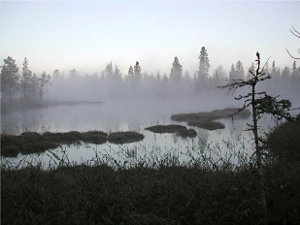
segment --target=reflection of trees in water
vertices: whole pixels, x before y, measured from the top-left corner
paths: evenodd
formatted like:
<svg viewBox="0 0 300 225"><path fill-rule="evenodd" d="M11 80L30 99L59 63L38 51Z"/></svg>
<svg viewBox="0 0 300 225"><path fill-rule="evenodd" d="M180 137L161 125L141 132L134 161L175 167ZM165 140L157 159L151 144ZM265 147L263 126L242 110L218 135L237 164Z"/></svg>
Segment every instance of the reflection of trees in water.
<svg viewBox="0 0 300 225"><path fill-rule="evenodd" d="M178 137L174 132L172 135L173 141L175 144L178 142Z"/></svg>
<svg viewBox="0 0 300 225"><path fill-rule="evenodd" d="M132 122L128 124L128 130L130 131L141 132L142 128L141 129L141 124L137 122Z"/></svg>
<svg viewBox="0 0 300 225"><path fill-rule="evenodd" d="M238 141L239 141L243 133L244 134L246 135L248 133L245 131L246 127L246 123L248 122L248 119L245 120L241 119L234 119L236 120L226 119L228 120L223 120L222 123L224 123L225 127L225 128L230 136Z"/></svg>
<svg viewBox="0 0 300 225"><path fill-rule="evenodd" d="M199 129L197 133L198 133L198 145L200 150L202 150L206 147L208 142L209 132L203 129Z"/></svg>
<svg viewBox="0 0 300 225"><path fill-rule="evenodd" d="M18 134L24 132L30 131L33 132L38 132L42 133L49 130L51 126L50 127L50 123L48 123L44 120L43 113L41 110L36 110L32 111L26 111L14 113L8 113L2 114L2 121L1 128L3 132L3 133L12 134Z"/></svg>
<svg viewBox="0 0 300 225"><path fill-rule="evenodd" d="M21 128L21 132L32 131L40 132L41 133L46 131L50 129L50 124L45 122L43 115L43 114L40 109L36 111L32 111L34 112L28 111L22 114L22 118L20 126Z"/></svg>

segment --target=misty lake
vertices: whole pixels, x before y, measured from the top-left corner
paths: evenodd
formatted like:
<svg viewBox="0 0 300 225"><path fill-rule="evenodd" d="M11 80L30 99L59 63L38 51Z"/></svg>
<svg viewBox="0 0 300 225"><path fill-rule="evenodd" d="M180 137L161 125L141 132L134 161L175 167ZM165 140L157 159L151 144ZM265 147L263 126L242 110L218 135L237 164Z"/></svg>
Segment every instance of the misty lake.
<svg viewBox="0 0 300 225"><path fill-rule="evenodd" d="M218 108L208 104L190 105L181 104L180 106L174 101L167 104L160 102L148 104L142 103L138 104L129 102L116 103L108 102L102 104L92 105L59 106L40 109L6 113L2 114L2 122L1 126L3 134L19 134L23 132L30 131L41 133L48 131L53 132L60 132L77 131L82 132L94 130L100 130L107 133L121 131L135 131L143 134L145 137L142 141L126 144L113 144L108 142L100 145L83 143L79 145L64 145L56 149L47 151L43 153L26 155L19 154L16 158L3 157L2 161L16 166L22 159L27 162L36 163L41 162L44 167L48 167L49 163L54 166L57 161L52 153L61 158L67 157L70 162L83 163L91 160L95 160L96 155L109 164L122 164L129 162L131 165L146 160L151 161L168 157L181 163L188 163L194 157L205 151L211 150L207 154L217 157L221 156L227 158L232 156L231 160L238 160L232 155L243 153L251 154L252 148L251 133L244 130L249 119L232 121L231 119L226 119L218 120L225 125L225 129L210 131L201 128L189 127L197 130L197 136L194 138L183 138L179 137L175 134L159 134L143 129L147 127L160 124L180 124L188 127L185 123L175 122L170 120L170 116L175 113L189 112L210 111L216 109L221 109L227 107L220 105Z"/></svg>

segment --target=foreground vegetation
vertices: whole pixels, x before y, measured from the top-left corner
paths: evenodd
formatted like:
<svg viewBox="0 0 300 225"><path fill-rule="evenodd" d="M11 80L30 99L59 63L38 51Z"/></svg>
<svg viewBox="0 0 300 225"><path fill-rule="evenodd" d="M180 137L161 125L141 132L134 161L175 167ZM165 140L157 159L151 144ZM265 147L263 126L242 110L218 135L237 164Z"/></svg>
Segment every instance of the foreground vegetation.
<svg viewBox="0 0 300 225"><path fill-rule="evenodd" d="M156 224L263 224L259 203L257 171L251 161L237 167L226 163L219 165L204 160L200 161L196 160L188 165L180 165L177 161L170 158L159 159L155 164L150 164L145 161L135 166L112 168L100 160L90 165L63 165L55 169L43 170L38 166L31 166L18 170L11 168L3 167L1 171L2 190L2 224ZM267 205L267 224L299 224L300 218L300 158L295 157L288 151L292 151L299 156L299 132L295 132L300 126L300 116L297 121L286 123L272 132L267 141L269 147L263 168L264 174ZM277 149L287 149L287 153L273 149L273 140L284 140L288 131L291 142L276 142Z"/></svg>

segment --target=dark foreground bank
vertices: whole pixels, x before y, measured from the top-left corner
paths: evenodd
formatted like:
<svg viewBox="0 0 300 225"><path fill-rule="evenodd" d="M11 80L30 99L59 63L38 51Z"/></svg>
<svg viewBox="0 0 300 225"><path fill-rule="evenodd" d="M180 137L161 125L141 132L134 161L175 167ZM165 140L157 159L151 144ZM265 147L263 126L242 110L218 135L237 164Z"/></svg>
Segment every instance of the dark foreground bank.
<svg viewBox="0 0 300 225"><path fill-rule="evenodd" d="M158 169L145 168L141 166L131 169L121 169L115 170L103 165L92 167L83 166L65 167L49 171L43 171L38 168L28 168L16 171L2 169L2 205L1 210L2 218L2 224L128 224L231 224L261 224L261 213L258 198L258 187L255 170L251 168L246 168L234 171L224 169L216 170L194 166L189 168L180 166L162 166ZM265 190L266 188L268 211L268 224L299 224L300 218L300 164L273 165L265 169L266 181Z"/></svg>

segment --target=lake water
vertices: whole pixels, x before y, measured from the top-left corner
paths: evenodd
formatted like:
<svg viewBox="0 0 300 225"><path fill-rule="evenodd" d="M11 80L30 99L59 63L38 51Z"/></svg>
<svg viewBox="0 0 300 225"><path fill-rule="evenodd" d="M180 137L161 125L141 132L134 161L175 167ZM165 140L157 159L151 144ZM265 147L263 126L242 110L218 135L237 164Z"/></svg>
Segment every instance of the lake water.
<svg viewBox="0 0 300 225"><path fill-rule="evenodd" d="M70 163L74 162L79 163L97 159L115 166L128 164L133 165L142 161L155 162L167 158L174 161L182 163L188 163L192 158L214 157L227 158L236 163L238 159L237 154L243 153L251 156L252 150L252 133L244 131L247 127L246 123L250 120L219 120L225 125L225 129L210 131L200 128L190 127L197 131L197 137L193 138L182 139L174 134L156 134L143 129L149 126L160 124L186 124L175 122L170 120L170 116L175 113L209 111L216 109L212 105L206 104L194 106L180 105L170 103L166 104L159 103L145 104L136 104L123 102L118 104L112 103L107 103L95 105L59 106L36 110L31 110L2 114L2 133L9 134L19 134L26 131L33 131L41 133L48 131L55 132L64 132L76 130L81 132L93 130L101 130L105 132L128 131L128 130L142 133L145 137L143 141L122 145L107 143L100 145L90 144L72 145L70 146L64 145L59 148L39 154L24 155L20 154L15 158L2 158L2 162L8 163L12 165L17 165L20 161L34 163L42 163L43 167L48 167L50 162L54 166L58 161L55 156L65 160L67 157ZM225 108L226 106L218 106L218 109Z"/></svg>

